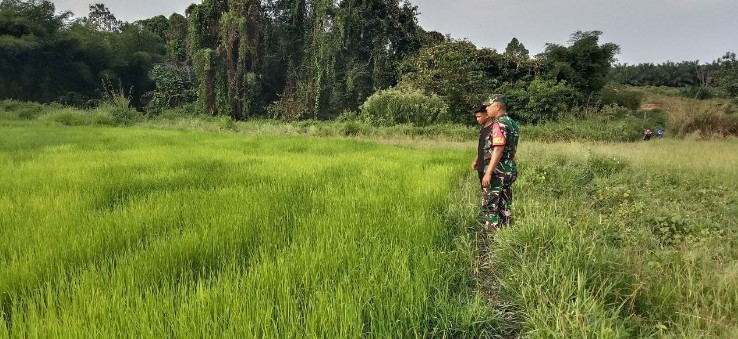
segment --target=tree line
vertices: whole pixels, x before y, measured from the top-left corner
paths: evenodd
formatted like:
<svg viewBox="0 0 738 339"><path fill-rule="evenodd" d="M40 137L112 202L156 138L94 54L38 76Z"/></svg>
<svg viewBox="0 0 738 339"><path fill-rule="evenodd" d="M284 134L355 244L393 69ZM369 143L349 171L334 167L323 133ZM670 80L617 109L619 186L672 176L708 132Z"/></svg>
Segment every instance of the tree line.
<svg viewBox="0 0 738 339"><path fill-rule="evenodd" d="M181 105L194 106L197 111L239 119L266 117L290 120L309 119L330 119L349 112L359 112L369 97L392 91L392 100L403 100L403 93L409 93L412 102L422 96L438 98L439 122L473 123L468 112L489 93L499 91L512 94L519 118L528 123L555 119L572 107L600 102L601 92L609 80L622 78L610 69L620 48L614 43L601 43L599 31L575 32L567 45L548 44L544 52L532 57L522 43L513 38L504 51L476 47L469 41L452 39L439 32L424 30L417 22L417 7L400 0L209 0L188 6L184 15L158 16L130 23L120 21L102 4L91 5L87 16L75 19L70 12L57 12L52 2L45 0L1 0L0 5L0 97L81 106L92 106L115 88L124 91L133 106L151 115ZM615 65L615 70L630 70L631 66Z"/></svg>
<svg viewBox="0 0 738 339"><path fill-rule="evenodd" d="M688 88L695 87L709 90L704 92L690 91L697 94L703 93L702 99L712 96L724 96L738 98L738 61L734 52L727 52L725 55L709 63L702 64L698 61L666 62L658 64L650 63L643 63L634 65L622 64L612 65L611 78L613 82L635 86L662 86Z"/></svg>
<svg viewBox="0 0 738 339"><path fill-rule="evenodd" d="M42 102L56 101L67 104L84 105L94 98L99 98L105 86L121 85L132 89L131 94L134 104L139 104L142 93L155 89L149 77L149 72L154 65L166 61L163 45L156 35L138 25L120 23L101 5L92 6L89 17L73 20L70 12L55 13L54 4L48 1L33 1L3 0L0 4L0 97Z"/></svg>

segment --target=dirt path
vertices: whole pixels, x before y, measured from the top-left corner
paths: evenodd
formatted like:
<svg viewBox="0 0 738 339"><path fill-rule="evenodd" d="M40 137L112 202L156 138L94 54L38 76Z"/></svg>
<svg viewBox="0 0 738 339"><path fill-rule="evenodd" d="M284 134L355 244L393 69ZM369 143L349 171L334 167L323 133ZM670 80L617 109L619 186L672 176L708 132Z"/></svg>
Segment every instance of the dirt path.
<svg viewBox="0 0 738 339"><path fill-rule="evenodd" d="M520 338L520 325L512 306L508 304L500 296L500 288L495 271L493 253L490 249L490 244L494 245L494 240L487 239L487 232L483 230L478 230L474 235L478 253L473 268L474 276L476 283L476 289L486 298L489 303L495 310L504 325L501 329L501 338Z"/></svg>

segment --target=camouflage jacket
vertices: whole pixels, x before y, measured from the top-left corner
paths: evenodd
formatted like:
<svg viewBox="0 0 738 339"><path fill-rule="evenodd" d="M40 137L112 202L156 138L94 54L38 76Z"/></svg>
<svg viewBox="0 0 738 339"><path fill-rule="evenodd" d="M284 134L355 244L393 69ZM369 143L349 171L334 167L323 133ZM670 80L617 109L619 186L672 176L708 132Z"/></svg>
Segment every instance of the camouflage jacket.
<svg viewBox="0 0 738 339"><path fill-rule="evenodd" d="M499 146L504 145L504 150L500 161L494 171L512 174L517 174L517 168L515 162L515 156L519 138L519 129L517 124L507 115L503 115L493 121L491 132L485 143L484 150L484 160L486 164L485 172L491 161L492 153L494 146Z"/></svg>

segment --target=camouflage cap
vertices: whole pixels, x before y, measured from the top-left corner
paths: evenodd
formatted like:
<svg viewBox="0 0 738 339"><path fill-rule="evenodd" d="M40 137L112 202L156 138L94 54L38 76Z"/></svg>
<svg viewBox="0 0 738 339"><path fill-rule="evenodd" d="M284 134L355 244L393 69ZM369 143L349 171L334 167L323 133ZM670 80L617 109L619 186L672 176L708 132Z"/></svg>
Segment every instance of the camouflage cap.
<svg viewBox="0 0 738 339"><path fill-rule="evenodd" d="M505 105L507 105L507 97L503 94L493 94L488 97L487 101L485 101L481 104L484 106L488 106L494 103L501 103Z"/></svg>

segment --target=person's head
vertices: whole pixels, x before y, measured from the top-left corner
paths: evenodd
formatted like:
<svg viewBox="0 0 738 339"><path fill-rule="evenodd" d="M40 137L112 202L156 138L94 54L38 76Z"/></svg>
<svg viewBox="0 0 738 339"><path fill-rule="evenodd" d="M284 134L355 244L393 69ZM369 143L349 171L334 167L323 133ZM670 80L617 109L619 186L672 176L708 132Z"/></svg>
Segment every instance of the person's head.
<svg viewBox="0 0 738 339"><path fill-rule="evenodd" d="M482 105L486 107L486 111L489 118L497 118L507 113L507 97L503 94L492 94Z"/></svg>
<svg viewBox="0 0 738 339"><path fill-rule="evenodd" d="M486 110L486 106L482 105L474 111L474 113L476 120L479 124L483 126L487 124L490 120L487 114Z"/></svg>

